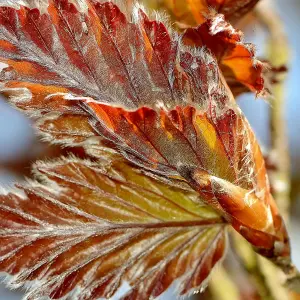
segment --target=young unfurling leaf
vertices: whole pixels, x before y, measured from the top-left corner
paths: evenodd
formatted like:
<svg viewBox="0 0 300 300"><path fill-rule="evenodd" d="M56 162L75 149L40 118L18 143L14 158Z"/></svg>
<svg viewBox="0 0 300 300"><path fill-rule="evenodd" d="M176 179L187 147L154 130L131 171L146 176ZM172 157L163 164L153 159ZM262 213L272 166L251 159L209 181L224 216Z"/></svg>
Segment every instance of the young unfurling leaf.
<svg viewBox="0 0 300 300"><path fill-rule="evenodd" d="M142 108L133 112L128 112L121 108L116 108L98 104L93 102L88 104L98 120L93 127L102 136L104 136L114 143L121 153L130 160L154 172L170 178L182 177L187 182L201 195L206 202L222 214L229 223L257 248L258 252L268 257L276 259L279 250L283 256L289 255L289 247L285 227L271 195L262 154L249 125L236 107L227 102L223 114L218 115L218 108L215 103L210 103L210 109L205 112L189 106L181 107L168 111L162 109L158 112L148 108Z"/></svg>
<svg viewBox="0 0 300 300"><path fill-rule="evenodd" d="M288 236L282 219L271 195L262 154L250 126L238 107L218 67L217 54L212 55L204 48L193 48L182 45L181 40L186 37L169 32L161 21L151 21L137 5L129 20L113 2L81 1L82 8L66 0L49 0L40 10L22 6L18 8L0 7L0 61L9 65L1 72L2 90L17 107L28 112L35 120L36 126L47 140L65 145L81 145L92 155L100 160L92 164L76 161L76 171L71 174L62 173L74 168L75 162L52 163L48 169L37 168L51 179L42 186L33 185L25 190L26 198L11 195L2 197L7 213L6 218L25 218L43 236L47 220L54 228L50 239L46 240L54 256L44 254L43 261L31 256L25 263L30 269L14 269L18 256L11 257L5 252L4 257L9 257L8 267L0 264L0 269L15 276L16 284L38 279L41 286L32 292L42 296L44 291L59 299L79 283L93 300L100 295L111 296L123 280L128 281L134 288L133 297L137 299L158 295L179 277L182 283L180 290L184 295L201 286L213 266L222 256L224 246L223 219L240 233L263 255L279 263L289 263L290 255ZM155 218L160 218L160 204L166 197L176 202L177 209L188 211L181 214L174 207L165 216L174 222L191 221L187 214L197 215L203 208L198 207L200 200L215 210L212 235L204 237L199 226L194 226L177 239L177 230L170 229L170 240L162 250L153 252L149 248L148 231L141 230L142 240L134 240L133 245L127 243L129 229L125 226L110 239L110 227L120 222L153 223ZM88 253L77 257L73 252L84 246L77 241L82 238L96 239L100 246L91 248L92 254L109 246L109 256L89 268L67 269L75 262L85 265ZM131 188L125 189L124 177L138 171L137 166L166 185L160 197L154 198L138 189L132 191L132 185L145 187L150 179L141 173L125 181ZM103 164L104 146L124 156L135 168L124 162L117 166L111 158L112 170L121 169L111 177ZM28 239L26 228L19 225L7 232L21 239L11 241L21 247L21 256L27 259L21 242ZM190 246L198 253L186 259L187 253L178 257L175 250L194 238L199 240L198 246ZM75 227L68 239L71 244L63 244L62 228L54 233L61 224ZM56 255L58 238L66 254L68 266L63 265L63 259L51 260ZM175 186L189 186L185 191L193 189L194 201L186 201L186 192L174 191ZM169 232L165 227L155 230L153 243ZM39 212L50 199L49 216ZM35 200L38 215L33 211L26 211ZM228 31L221 32L218 38L225 43ZM156 264L163 261L163 256L171 259L156 269ZM65 277L62 285L55 280L62 273ZM87 223L91 236L86 237L85 227L81 223ZM150 251L144 262L143 247ZM208 257L207 261L199 259L201 253ZM228 44L234 44L235 38L229 37ZM100 169L90 177L91 169ZM105 192L106 200L98 203ZM124 212L130 221L122 220ZM88 201L92 202L79 207L83 201ZM105 226L96 217L109 223ZM3 244L8 243L5 231ZM53 191L54 181L59 192ZM103 180L97 180L100 171ZM114 242L122 248L114 248ZM147 211L154 219L148 218ZM142 274L137 279L134 274ZM10 208L9 203L17 207ZM174 256L165 254L174 252Z"/></svg>
<svg viewBox="0 0 300 300"><path fill-rule="evenodd" d="M224 15L218 15L208 18L207 20L196 28L188 28L183 36L183 41L186 45L201 47L205 46L213 53L217 60L221 70L231 90L235 96L250 90L261 96L264 96L269 93L265 85L263 73L267 71L267 64L264 64L255 58L255 52L254 45L249 43L243 43L243 35L241 31L235 29L228 23L224 19Z"/></svg>
<svg viewBox="0 0 300 300"><path fill-rule="evenodd" d="M244 92L251 91L261 96L266 96L269 92L265 85L265 78L270 76L263 73L268 73L267 65L256 59L254 45L243 42L243 36L242 32L233 28L227 21L232 21L252 8L258 1L231 1L189 0L167 0L165 1L151 1L153 7L159 8L167 8L173 17L174 21L179 22L181 27L186 29L183 40L187 45L200 47L205 46L214 54L217 60L225 78L233 93L236 96Z"/></svg>
<svg viewBox="0 0 300 300"><path fill-rule="evenodd" d="M204 285L211 270L223 256L225 248L225 223L216 213L202 203L197 193L184 191L167 185L144 175L141 171L130 166L120 158L112 160L109 154L95 163L78 160L72 158L45 164L37 163L35 167L35 174L44 184L33 182L21 187L22 192L0 195L0 253L1 257L0 270L13 276L7 281L10 287L20 287L26 282L31 289L27 297L31 299L40 299L46 296L56 300L66 296L70 299L97 299L101 297L109 298L117 292L123 282L127 282L132 288L124 298L141 300L159 296L177 279L178 291L183 295Z"/></svg>

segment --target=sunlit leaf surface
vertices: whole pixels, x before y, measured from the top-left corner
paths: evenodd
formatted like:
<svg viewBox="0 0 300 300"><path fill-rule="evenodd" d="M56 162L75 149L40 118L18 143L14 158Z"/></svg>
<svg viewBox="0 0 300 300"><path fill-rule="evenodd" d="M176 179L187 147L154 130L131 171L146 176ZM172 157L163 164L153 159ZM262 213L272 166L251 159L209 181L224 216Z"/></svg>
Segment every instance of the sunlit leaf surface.
<svg viewBox="0 0 300 300"><path fill-rule="evenodd" d="M184 41L187 45L200 47L205 46L211 51L216 58L225 78L233 93L236 96L244 92L251 91L261 96L266 96L269 92L265 85L266 77L271 76L266 63L265 65L256 59L254 45L243 42L243 36L242 32L233 28L227 21L239 20L241 16L249 11L258 1L240 1L190 0L175 0L149 1L145 0L145 2L154 8L163 10L166 9L181 28L187 31L184 35Z"/></svg>
<svg viewBox="0 0 300 300"><path fill-rule="evenodd" d="M237 22L255 6L259 0L143 0L148 4L155 9L166 8L170 11L173 16L175 20L189 26L196 26L204 22L206 18L211 12L215 12L220 13L225 15L226 19L232 22Z"/></svg>
<svg viewBox="0 0 300 300"><path fill-rule="evenodd" d="M196 28L188 28L183 36L183 41L186 45L201 47L206 46L215 56L219 64L221 70L231 90L235 96L250 90L261 96L264 96L270 92L265 87L264 72L268 73L267 68L267 64L264 65L263 63L256 59L254 45L249 43L243 43L243 35L241 31L235 29L228 23L224 20L224 16L220 15L215 16L207 19L206 21Z"/></svg>
<svg viewBox="0 0 300 300"><path fill-rule="evenodd" d="M8 282L10 286L17 287L26 282L32 289L29 295L29 299L40 299L45 295L57 300L67 295L73 299L96 299L100 297L110 297L118 290L122 283L127 282L132 288L125 299L147 299L151 296L158 296L168 288L176 278L180 294L185 294L194 289L202 286L214 265L222 258L225 247L224 221L213 211L202 203L196 193L184 191L167 185L144 175L140 170L131 167L120 159L111 160L109 155L96 163L69 158L49 164L37 163L35 175L45 184L33 182L21 187L21 191L0 196L0 245L0 270L12 275Z"/></svg>
<svg viewBox="0 0 300 300"><path fill-rule="evenodd" d="M211 269L222 256L224 248L224 221L230 224L250 242L259 253L275 261L289 260L290 250L287 232L271 194L263 158L259 146L247 121L238 107L219 67L217 51L211 54L205 47L194 48L182 45L181 40L186 37L168 31L162 22L150 20L139 6L135 6L130 17L126 15L113 2L81 1L80 7L66 0L41 1L39 9L21 6L17 8L0 7L0 61L9 65L1 73L2 91L16 106L30 115L43 137L49 141L63 145L82 146L96 160L92 163L65 160L48 165L38 164L38 171L51 179L42 185L32 183L25 188L25 197L12 194L3 196L3 245L14 245L4 249L1 270L13 275L14 285L39 278L39 284L33 287L33 295L50 295L59 299L78 285L86 299L112 295L123 280L134 286L133 299L142 299L160 294L179 277L180 293L187 294L203 285ZM238 44L239 33L228 36L229 26L215 33L220 43ZM38 256L29 251L38 244L42 246ZM118 152L128 161L115 161ZM94 266L89 255L100 259ZM20 256L10 254L15 250L20 248ZM105 160L109 148L113 157ZM203 35L202 39L211 44L209 37ZM202 206L203 202L215 211ZM151 179L142 174L142 169ZM38 236L32 234L33 227Z"/></svg>

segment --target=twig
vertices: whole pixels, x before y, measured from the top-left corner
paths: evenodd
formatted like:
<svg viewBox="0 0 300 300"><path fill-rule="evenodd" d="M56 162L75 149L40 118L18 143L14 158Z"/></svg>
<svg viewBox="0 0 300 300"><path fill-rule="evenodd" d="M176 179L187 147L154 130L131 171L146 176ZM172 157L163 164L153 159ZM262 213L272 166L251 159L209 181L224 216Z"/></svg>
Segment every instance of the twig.
<svg viewBox="0 0 300 300"><path fill-rule="evenodd" d="M284 78L279 83L272 86L273 99L270 99L271 104L270 109L271 146L272 146L271 155L271 160L275 168L269 172L272 189L272 193L276 201L280 211L286 222L288 222L290 205L290 188L291 184L290 173L290 158L288 148L288 144L285 117L285 89ZM284 27L279 17L269 5L260 5L256 10L256 15L263 26L267 29L269 34L268 49L268 60L276 67L280 67L288 64L290 51L288 42L284 31ZM288 262L287 264L283 263L279 266L287 276L287 286L294 289L300 286L300 275L296 268ZM264 270L270 283L274 287L274 282L281 275L273 266L264 261ZM278 287L275 286L277 294Z"/></svg>
<svg viewBox="0 0 300 300"><path fill-rule="evenodd" d="M271 285L268 279L267 275L264 271L266 270L266 266L269 262L267 260L261 261L259 255L255 253L251 245L244 239L239 235L234 232L232 236L235 247L234 247L237 258L241 260L244 267L248 274L253 280L260 297L260 299L267 300L290 300L286 292L286 289L280 285L276 277L276 281ZM273 284L281 287L278 290L276 287L276 293L274 293Z"/></svg>
<svg viewBox="0 0 300 300"><path fill-rule="evenodd" d="M268 173L269 174L273 190L272 193L285 220L288 222L290 205L290 188L291 184L290 173L290 158L289 154L287 132L285 118L285 73L283 73L280 82L271 87L273 96L270 100L270 118L271 140L271 163L276 167ZM263 6L256 11L259 20L269 32L269 40L267 46L267 57L274 67L288 66L289 58L290 50L286 35L284 31L284 27L279 17L269 6L265 8Z"/></svg>

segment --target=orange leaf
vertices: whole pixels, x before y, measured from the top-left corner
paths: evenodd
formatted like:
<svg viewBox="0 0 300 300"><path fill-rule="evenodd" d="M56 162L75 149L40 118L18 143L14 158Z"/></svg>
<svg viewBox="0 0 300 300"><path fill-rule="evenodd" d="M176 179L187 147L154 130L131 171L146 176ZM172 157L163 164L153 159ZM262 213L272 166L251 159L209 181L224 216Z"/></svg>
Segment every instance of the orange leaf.
<svg viewBox="0 0 300 300"><path fill-rule="evenodd" d="M267 68L259 61L255 57L254 45L243 43L243 37L241 32L235 29L228 23L224 19L232 21L240 19L241 15L247 12L254 7L258 0L254 1L249 0L245 1L219 0L166 0L164 1L152 1L148 4L154 8L167 8L172 15L174 20L180 23L179 25L188 30L184 35L184 42L188 45L200 47L205 46L215 55L226 80L232 91L235 96L250 90L262 96L266 96L269 92L267 88L264 88L264 72L267 73Z"/></svg>
<svg viewBox="0 0 300 300"><path fill-rule="evenodd" d="M38 128L44 139L58 144L67 143L71 146L83 146L81 142L86 142L89 137L93 137L96 133L95 132L89 123L89 115L80 105L78 100L67 101L66 98L69 94L67 89L54 86L46 86L39 84L27 82L21 82L11 81L2 88L2 94L9 97L11 102L18 108L26 112L28 115L36 120L35 126Z"/></svg>
<svg viewBox="0 0 300 300"><path fill-rule="evenodd" d="M276 259L279 250L279 256L289 256L289 247L286 230L271 194L262 153L248 124L238 109L226 107L223 115L218 115L217 107L212 103L209 111L204 113L192 107L178 107L170 112L162 109L158 112L147 108L142 108L133 112L94 103L89 104L99 121L95 125L95 130L100 134L116 144L116 149L120 149L124 156L133 162L142 166L156 173L172 178L182 177L204 198L206 203L218 210L234 228L256 247L258 252L268 257ZM280 246L280 250L276 249L275 245Z"/></svg>
<svg viewBox="0 0 300 300"><path fill-rule="evenodd" d="M195 192L187 192L160 182L143 174L140 170L131 167L121 159L112 159L109 154L96 163L71 158L52 163L37 163L35 170L36 176L48 185L33 182L21 187L22 191L0 195L0 258L0 270L11 275L8 283L10 287L30 286L30 291L27 297L33 299L48 297L59 299L66 296L73 299L93 299L112 297L124 283L130 284L130 289L124 299L146 299L159 296L176 280L179 294L184 295L203 286L211 270L222 258L225 248L225 224L210 208L203 205Z"/></svg>
<svg viewBox="0 0 300 300"><path fill-rule="evenodd" d="M239 21L241 17L250 11L256 5L259 0L150 0L145 0L151 7L156 9L166 7L173 15L175 20L179 22L188 26L196 26L204 22L207 16L211 14L212 11L219 13L224 14L227 20L234 22Z"/></svg>
<svg viewBox="0 0 300 300"><path fill-rule="evenodd" d="M197 28L191 28L187 29L183 36L183 40L186 45L201 47L205 46L214 54L219 64L221 70L232 92L236 96L249 90L255 92L260 96L264 96L270 92L264 87L264 78L263 73L266 72L266 65L255 58L255 52L253 44L243 44L243 35L241 31L236 30L228 23L224 19L223 15L216 15L216 16L208 19Z"/></svg>

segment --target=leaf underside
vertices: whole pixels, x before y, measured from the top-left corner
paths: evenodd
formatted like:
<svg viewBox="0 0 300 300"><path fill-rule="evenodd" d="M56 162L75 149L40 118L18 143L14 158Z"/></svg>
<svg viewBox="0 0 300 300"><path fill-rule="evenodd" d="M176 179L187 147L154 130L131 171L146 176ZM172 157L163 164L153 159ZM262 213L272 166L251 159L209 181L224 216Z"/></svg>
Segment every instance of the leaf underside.
<svg viewBox="0 0 300 300"><path fill-rule="evenodd" d="M57 300L67 295L73 299L96 299L100 297L110 298L125 281L132 287L124 299L147 299L151 296L156 297L162 293L177 279L178 292L183 295L201 287L205 283L212 268L222 258L225 248L225 222L212 210L203 204L196 192L186 192L146 176L139 170L129 165L120 158L116 158L109 153L96 163L70 158L46 164L41 162L35 165L35 176L40 182L34 181L19 187L21 191L0 196L0 245L0 270L13 276L6 282L12 287L20 287L25 283L32 288L27 299L39 299L45 295Z"/></svg>

